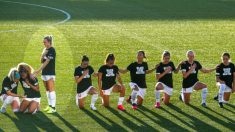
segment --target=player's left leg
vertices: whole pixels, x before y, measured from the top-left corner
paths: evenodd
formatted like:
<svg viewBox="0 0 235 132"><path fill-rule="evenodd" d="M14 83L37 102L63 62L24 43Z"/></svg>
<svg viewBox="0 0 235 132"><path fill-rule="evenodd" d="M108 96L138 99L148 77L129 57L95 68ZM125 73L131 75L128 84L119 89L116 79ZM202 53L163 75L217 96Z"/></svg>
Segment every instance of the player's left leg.
<svg viewBox="0 0 235 132"><path fill-rule="evenodd" d="M123 104L125 93L125 87L117 84L113 86L113 92L120 93L119 99L118 102L118 109L122 111L126 110L125 109L123 106Z"/></svg>
<svg viewBox="0 0 235 132"><path fill-rule="evenodd" d="M92 95L91 100L90 108L93 110L97 110L97 107L96 109L95 104L98 98L98 94L97 90L93 87L91 87L88 93L91 95Z"/></svg>
<svg viewBox="0 0 235 132"><path fill-rule="evenodd" d="M48 113L55 113L56 111L56 94L54 84L54 80L52 77L51 79L47 81L47 87L49 91L49 95L51 107L49 111L46 112Z"/></svg>
<svg viewBox="0 0 235 132"><path fill-rule="evenodd" d="M199 82L197 82L194 87L195 90L202 90L201 96L202 100L201 106L202 105L203 107L207 107L206 102L207 93L208 93L207 85L203 83Z"/></svg>
<svg viewBox="0 0 235 132"><path fill-rule="evenodd" d="M37 110L39 103L35 101L31 101L28 108L28 113L34 114L38 111Z"/></svg>
<svg viewBox="0 0 235 132"><path fill-rule="evenodd" d="M18 97L13 97L13 100L11 104L12 109L14 113L20 112L19 111L20 105L20 101Z"/></svg>

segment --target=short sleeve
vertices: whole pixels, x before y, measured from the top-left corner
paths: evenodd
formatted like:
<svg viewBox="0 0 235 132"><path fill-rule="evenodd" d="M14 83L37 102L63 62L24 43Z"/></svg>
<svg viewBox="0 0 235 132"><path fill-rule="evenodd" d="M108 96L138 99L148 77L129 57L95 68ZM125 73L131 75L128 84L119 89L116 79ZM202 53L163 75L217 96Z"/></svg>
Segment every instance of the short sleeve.
<svg viewBox="0 0 235 132"><path fill-rule="evenodd" d="M11 88L11 87L10 83L6 80L4 80L3 85L3 87L5 91L9 91Z"/></svg>
<svg viewBox="0 0 235 132"><path fill-rule="evenodd" d="M131 63L127 68L127 70L132 71L133 67L133 63Z"/></svg>
<svg viewBox="0 0 235 132"><path fill-rule="evenodd" d="M197 63L197 69L200 70L202 69L202 65L198 62Z"/></svg>
<svg viewBox="0 0 235 132"><path fill-rule="evenodd" d="M149 70L148 65L149 64L145 63L145 71Z"/></svg>
<svg viewBox="0 0 235 132"><path fill-rule="evenodd" d="M219 78L220 74L220 66L217 66L216 69L216 76L218 76Z"/></svg>
<svg viewBox="0 0 235 132"><path fill-rule="evenodd" d="M187 66L186 68L186 64L182 64L181 66L181 70L182 72L186 72Z"/></svg>
<svg viewBox="0 0 235 132"><path fill-rule="evenodd" d="M116 71L116 74L119 74L119 67L117 66L115 67Z"/></svg>
<svg viewBox="0 0 235 132"><path fill-rule="evenodd" d="M49 50L47 54L47 58L51 60L55 59L55 51L53 50Z"/></svg>
<svg viewBox="0 0 235 132"><path fill-rule="evenodd" d="M93 66L92 68L91 66L89 70L90 74L93 74L94 72Z"/></svg>
<svg viewBox="0 0 235 132"><path fill-rule="evenodd" d="M175 71L176 70L175 66L173 62L171 62L172 71Z"/></svg>
<svg viewBox="0 0 235 132"><path fill-rule="evenodd" d="M40 83L38 83L38 79L36 78L35 78L33 80L32 78L32 83L35 87L36 86Z"/></svg>
<svg viewBox="0 0 235 132"><path fill-rule="evenodd" d="M104 66L101 66L98 71L100 73L104 73Z"/></svg>
<svg viewBox="0 0 235 132"><path fill-rule="evenodd" d="M76 76L80 76L79 71L79 69L77 67L74 72L74 78Z"/></svg>
<svg viewBox="0 0 235 132"><path fill-rule="evenodd" d="M156 70L156 74L160 74L161 72L160 68L161 70L161 65L159 65Z"/></svg>

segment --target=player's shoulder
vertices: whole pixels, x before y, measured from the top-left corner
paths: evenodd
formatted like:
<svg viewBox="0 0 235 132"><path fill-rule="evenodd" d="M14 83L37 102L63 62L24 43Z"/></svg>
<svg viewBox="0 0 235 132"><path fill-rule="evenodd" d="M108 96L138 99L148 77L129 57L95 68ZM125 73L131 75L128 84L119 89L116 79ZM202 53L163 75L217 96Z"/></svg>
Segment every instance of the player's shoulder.
<svg viewBox="0 0 235 132"><path fill-rule="evenodd" d="M5 83L10 82L10 78L7 76L3 79L3 83Z"/></svg>

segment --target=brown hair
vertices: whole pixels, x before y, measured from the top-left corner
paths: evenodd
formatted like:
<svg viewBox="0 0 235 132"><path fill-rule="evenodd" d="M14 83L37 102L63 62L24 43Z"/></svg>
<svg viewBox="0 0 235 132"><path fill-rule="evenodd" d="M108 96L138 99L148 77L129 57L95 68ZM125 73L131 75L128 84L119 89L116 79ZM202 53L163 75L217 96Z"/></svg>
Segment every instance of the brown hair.
<svg viewBox="0 0 235 132"><path fill-rule="evenodd" d="M53 42L53 36L49 35L51 36L47 36L43 38L48 41L52 46Z"/></svg>
<svg viewBox="0 0 235 132"><path fill-rule="evenodd" d="M28 78L30 78L30 77L34 70L33 69L31 66L25 63L20 63L19 65L18 63L17 70L20 72L26 72Z"/></svg>
<svg viewBox="0 0 235 132"><path fill-rule="evenodd" d="M105 61L106 63L111 60L115 60L115 57L113 53L108 53L110 54L107 54Z"/></svg>

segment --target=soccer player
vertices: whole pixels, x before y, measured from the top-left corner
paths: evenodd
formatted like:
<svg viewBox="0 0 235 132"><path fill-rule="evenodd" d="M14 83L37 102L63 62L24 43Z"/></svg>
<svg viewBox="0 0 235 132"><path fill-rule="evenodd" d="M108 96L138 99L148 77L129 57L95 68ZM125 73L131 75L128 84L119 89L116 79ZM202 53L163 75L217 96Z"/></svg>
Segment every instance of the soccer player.
<svg viewBox="0 0 235 132"><path fill-rule="evenodd" d="M122 82L119 72L119 67L114 64L115 62L115 58L114 54L108 54L105 61L106 64L100 67L99 71L98 72L98 82L100 93L101 97L102 95L103 101L102 99L103 104L105 107L109 107L109 96L110 96L112 92L120 93L119 99L118 102L118 109L122 111L125 111L125 109L122 104L123 104L125 93L125 88ZM119 84L116 83L116 79L118 80Z"/></svg>
<svg viewBox="0 0 235 132"><path fill-rule="evenodd" d="M42 64L40 68L34 72L34 74L35 76L39 74L40 71L42 71L42 78L44 85L46 89L46 93L48 101L48 106L43 110L50 114L51 113L55 113L56 111L56 94L54 85L55 81L55 71L56 53L55 49L53 46L53 40L52 36L46 36L43 41L45 47L42 54L41 58L41 62Z"/></svg>
<svg viewBox="0 0 235 132"><path fill-rule="evenodd" d="M231 92L234 92L235 90L235 67L233 63L231 62L230 61L230 54L228 53L223 53L222 58L221 56L222 62L222 63L217 66L216 71L216 79L217 85L219 88L219 92L215 99L218 99L220 108L223 108L223 103L228 103L230 96Z"/></svg>
<svg viewBox="0 0 235 132"><path fill-rule="evenodd" d="M137 109L137 105L142 105L146 91L147 86L146 81L146 74L148 74L154 71L156 68L149 70L148 68L148 64L143 60L146 58L145 53L143 50L141 50L137 52L137 61L130 64L127 68L128 69L120 69L119 72L124 74L130 71L131 81L129 85L132 90L131 96L129 96L128 100L127 98L127 102L131 102L132 103L132 107L134 110Z"/></svg>
<svg viewBox="0 0 235 132"><path fill-rule="evenodd" d="M22 112L27 113L34 114L39 110L40 100L41 95L40 94L38 79L36 77L32 76L32 71L33 71L32 67L27 64L23 63L20 63L17 68L20 74L21 78L20 77L20 82L22 86L24 91L24 95L25 97L21 103L19 111Z"/></svg>
<svg viewBox="0 0 235 132"><path fill-rule="evenodd" d="M195 58L195 54L194 51L190 50L186 52L186 54L188 58L181 66L181 68L183 76L183 84L182 82L183 87L181 92L180 99L181 100L186 104L189 104L190 100L191 92L192 94L193 90L202 90L201 97L202 97L202 101L201 105L204 107L207 107L206 102L206 97L208 92L207 85L203 83L200 82L198 78L198 72L199 70L204 73L209 73L215 71L216 68L210 69L203 68L201 64L197 61L193 58Z"/></svg>
<svg viewBox="0 0 235 132"><path fill-rule="evenodd" d="M155 93L156 97L156 101L155 106L156 108L160 108L160 94L161 90L164 90L164 95L163 100L164 104L168 105L171 97L173 93L173 78L172 76L173 72L176 73L178 73L180 69L182 63L180 63L175 69L174 63L171 61L170 60L171 55L170 54L168 51L164 51L162 55L162 61L158 66L156 70L156 78L158 82L157 83L155 89L156 89Z"/></svg>
<svg viewBox="0 0 235 132"><path fill-rule="evenodd" d="M17 93L18 84L20 77L20 75L16 68L12 68L9 73L7 77L5 77L2 84L2 88L0 96L0 99L3 103L0 111L3 113L7 112L6 111L7 105L9 105L10 103L13 112L17 112L19 111L20 103L19 97L21 98L25 97L18 94Z"/></svg>
<svg viewBox="0 0 235 132"><path fill-rule="evenodd" d="M92 86L92 82L91 77L92 75L96 76L98 75L94 73L94 69L89 65L89 58L87 56L83 56L82 60L81 65L76 68L75 69L74 75L76 84L77 84L77 90L76 101L76 105L80 107L79 108L83 109L84 107L85 102L85 98L88 94L92 94L90 107L92 110L97 110L97 108L95 106L95 102L97 101L98 97L98 93L94 87Z"/></svg>

